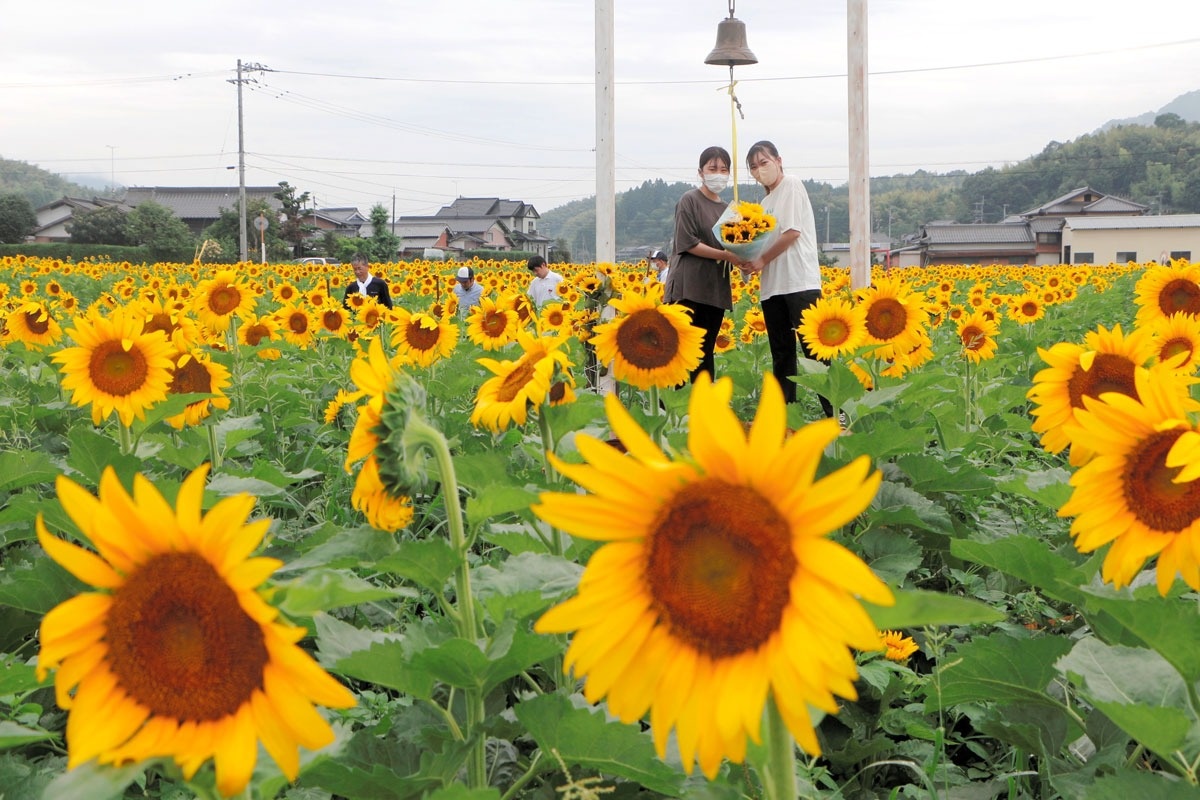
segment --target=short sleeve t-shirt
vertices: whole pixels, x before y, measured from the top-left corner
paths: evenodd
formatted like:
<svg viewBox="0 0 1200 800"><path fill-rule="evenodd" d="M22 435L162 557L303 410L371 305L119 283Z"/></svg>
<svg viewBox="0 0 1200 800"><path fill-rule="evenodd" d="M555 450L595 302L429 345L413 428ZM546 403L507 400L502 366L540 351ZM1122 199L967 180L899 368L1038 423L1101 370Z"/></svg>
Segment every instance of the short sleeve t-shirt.
<svg viewBox="0 0 1200 800"><path fill-rule="evenodd" d="M702 243L721 250L721 245L712 231L712 227L728 206L723 200L711 201L698 188L688 191L676 204L672 259L664 291L665 302L691 301L728 310L732 309L732 296L729 267L723 263L686 252L691 248Z"/></svg>
<svg viewBox="0 0 1200 800"><path fill-rule="evenodd" d="M780 234L789 230L796 230L801 234L786 250L765 266L760 277L760 301L775 296L822 288L813 210L802 180L796 176L785 175L773 191L766 195L762 203L764 210L777 218L776 228L770 233L766 248L770 247Z"/></svg>

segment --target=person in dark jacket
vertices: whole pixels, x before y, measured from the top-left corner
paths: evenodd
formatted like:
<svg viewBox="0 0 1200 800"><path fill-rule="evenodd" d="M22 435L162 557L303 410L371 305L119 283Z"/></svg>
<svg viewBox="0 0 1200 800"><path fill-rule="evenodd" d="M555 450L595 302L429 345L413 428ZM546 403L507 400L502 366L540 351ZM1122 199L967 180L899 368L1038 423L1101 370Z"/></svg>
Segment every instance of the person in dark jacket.
<svg viewBox="0 0 1200 800"><path fill-rule="evenodd" d="M355 293L374 298L380 304L390 309L393 307L387 283L380 278L371 275L368 259L364 254L358 253L351 258L351 266L356 280L348 285L344 297L344 305L349 306L349 297Z"/></svg>

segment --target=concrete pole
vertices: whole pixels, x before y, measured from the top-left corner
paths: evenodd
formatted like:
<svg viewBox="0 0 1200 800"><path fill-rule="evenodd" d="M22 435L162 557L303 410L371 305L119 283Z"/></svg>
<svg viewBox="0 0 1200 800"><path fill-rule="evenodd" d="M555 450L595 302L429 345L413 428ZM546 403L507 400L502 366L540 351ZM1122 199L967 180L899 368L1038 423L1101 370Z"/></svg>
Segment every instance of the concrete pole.
<svg viewBox="0 0 1200 800"><path fill-rule="evenodd" d="M245 157L243 111L243 72L242 61L238 58L237 65L238 135L238 152L239 196L239 262L246 262L248 258L247 207L245 180Z"/></svg>
<svg viewBox="0 0 1200 800"><path fill-rule="evenodd" d="M856 289L869 286L871 282L869 157L867 59L867 0L848 0L848 54L849 190L850 264L852 287Z"/></svg>
<svg viewBox="0 0 1200 800"><path fill-rule="evenodd" d="M595 0L595 92L596 114L596 193L595 253L597 263L611 263L616 261L615 248L615 103L614 0Z"/></svg>

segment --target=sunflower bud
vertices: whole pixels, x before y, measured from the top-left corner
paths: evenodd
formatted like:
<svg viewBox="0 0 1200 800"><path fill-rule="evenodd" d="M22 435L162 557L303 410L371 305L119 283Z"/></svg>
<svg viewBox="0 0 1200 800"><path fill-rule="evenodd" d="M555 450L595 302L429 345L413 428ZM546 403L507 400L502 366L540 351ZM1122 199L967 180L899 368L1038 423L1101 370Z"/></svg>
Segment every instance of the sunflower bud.
<svg viewBox="0 0 1200 800"><path fill-rule="evenodd" d="M397 373L384 395L384 401L377 432L379 439L376 451L381 481L388 492L394 496L413 495L413 490L426 484L428 455L426 448L430 436L442 436L425 419L426 390L415 379L403 373Z"/></svg>

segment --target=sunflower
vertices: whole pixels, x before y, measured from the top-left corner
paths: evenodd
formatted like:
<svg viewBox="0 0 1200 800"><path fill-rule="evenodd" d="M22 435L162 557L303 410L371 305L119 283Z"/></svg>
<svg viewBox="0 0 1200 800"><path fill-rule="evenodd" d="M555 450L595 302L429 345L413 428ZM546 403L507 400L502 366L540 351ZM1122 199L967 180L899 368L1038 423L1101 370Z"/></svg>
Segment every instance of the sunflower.
<svg viewBox="0 0 1200 800"><path fill-rule="evenodd" d="M122 763L160 757L173 758L189 780L210 757L215 763L217 788L226 796L242 792L253 772L259 740L290 780L299 772L298 746L315 749L333 742L333 731L313 706L350 707L355 697L328 675L296 644L306 631L281 622L258 588L282 562L268 558L248 558L261 542L271 521L245 522L256 501L247 495L225 498L205 514L201 513L207 464L183 481L174 510L145 476L135 476L133 495L127 493L111 467L104 471L96 497L65 477L58 477L57 492L65 510L98 554L51 535L38 515L37 535L46 552L78 579L96 588L59 604L42 620L37 670L41 679L53 668L58 706L69 710L66 733L69 769L96 758L103 763Z"/></svg>
<svg viewBox="0 0 1200 800"><path fill-rule="evenodd" d="M993 358L997 350L997 343L996 338L999 333L999 326L996 321L987 319L981 311L975 311L957 322L956 328L961 347L961 353L973 363Z"/></svg>
<svg viewBox="0 0 1200 800"><path fill-rule="evenodd" d="M1169 363L1172 368L1180 372L1193 373L1200 362L1200 317L1179 312L1170 316L1157 319L1149 325L1154 349L1154 359L1161 363Z"/></svg>
<svg viewBox="0 0 1200 800"><path fill-rule="evenodd" d="M542 332L560 336L570 335L571 319L569 312L561 302L551 302L543 306L539 315L540 328Z"/></svg>
<svg viewBox="0 0 1200 800"><path fill-rule="evenodd" d="M653 299L635 294L626 294L620 299L611 300L609 304L619 312L619 317L596 326L591 341L600 364L611 364L614 377L644 390L652 386L671 387L687 381L691 371L700 364L702 356L703 330L691 325L690 313L682 306L671 304L657 304Z"/></svg>
<svg viewBox="0 0 1200 800"><path fill-rule="evenodd" d="M1177 313L1183 313L1193 316L1200 315L1200 266L1181 261L1166 265L1150 266L1138 281L1135 288L1135 301L1138 306L1136 325L1145 325L1160 317L1169 317Z"/></svg>
<svg viewBox="0 0 1200 800"><path fill-rule="evenodd" d="M908 660L919 648L915 641L910 637L906 636L899 632L891 630L880 631L885 658L890 661L902 663Z"/></svg>
<svg viewBox="0 0 1200 800"><path fill-rule="evenodd" d="M214 331L224 332L228 329L231 319L236 315L245 315L253 310L256 300L256 296L247 285L239 281L232 270L220 270L213 278L200 282L194 301L197 314L202 324Z"/></svg>
<svg viewBox="0 0 1200 800"><path fill-rule="evenodd" d="M1045 307L1036 293L1026 293L1012 298L1009 303L1008 314L1009 318L1021 324L1036 322L1045 317Z"/></svg>
<svg viewBox="0 0 1200 800"><path fill-rule="evenodd" d="M62 335L62 328L43 304L36 301L27 301L22 303L5 318L4 326L5 332L4 340L19 341L35 351L56 344Z"/></svg>
<svg viewBox="0 0 1200 800"><path fill-rule="evenodd" d="M892 278L882 278L861 292L861 301L864 311L868 344L881 346L872 351L876 358L887 358L897 353L907 353L920 343L920 334L927 321L927 315L920 297L914 293L900 276Z"/></svg>
<svg viewBox="0 0 1200 800"><path fill-rule="evenodd" d="M519 326L517 312L487 297L483 297L477 306L470 311L466 319L468 339L486 350L497 350L515 340Z"/></svg>
<svg viewBox="0 0 1200 800"><path fill-rule="evenodd" d="M305 349L309 347L314 340L318 326L312 317L311 313L301 306L288 304L282 306L273 314L279 322L279 328L284 340L298 347Z"/></svg>
<svg viewBox="0 0 1200 800"><path fill-rule="evenodd" d="M351 498L353 507L363 513L374 528L387 532L394 532L402 529L410 523L414 515L411 499L407 496L397 496L390 493L382 481L376 456L372 453L360 466Z"/></svg>
<svg viewBox="0 0 1200 800"><path fill-rule="evenodd" d="M1101 326L1085 336L1085 346L1066 342L1057 343L1048 350L1038 347L1039 356L1050 366L1034 375L1034 384L1026 396L1037 405L1031 412L1035 419L1032 425L1033 432L1040 434L1042 446L1051 453L1061 452L1071 443L1062 427L1074 421L1075 412L1084 408L1083 397L1098 398L1104 392L1117 392L1137 398L1135 375L1153 355L1153 346L1145 329L1136 329L1126 337L1118 324L1110 331ZM1078 454L1073 446L1071 458L1076 466L1085 462L1091 450L1083 446Z"/></svg>
<svg viewBox="0 0 1200 800"><path fill-rule="evenodd" d="M689 773L696 758L706 776L714 778L723 757L742 761L748 736L757 742L769 692L799 745L814 755L820 752L808 707L837 713L835 695L855 699L856 664L848 648L879 649L880 637L858 598L890 606L893 594L858 557L826 536L861 512L874 496L881 479L864 456L814 482L823 449L839 435L838 422L824 419L786 436L786 408L780 386L767 374L757 415L748 433L729 407L733 386L727 378L714 384L703 374L694 385L690 400L689 458L671 459L636 424L614 393L604 398L611 426L627 453L582 433L575 438L585 464L566 464L552 455L554 466L591 494L543 493L533 511L546 522L579 537L606 542L590 559L575 596L544 614L534 628L543 633L575 632L563 665L585 679L584 694L593 703L607 696L609 710L627 724L649 712L654 742L661 758L674 728L682 760Z"/></svg>
<svg viewBox="0 0 1200 800"><path fill-rule="evenodd" d="M109 319L94 313L75 319L73 328L67 332L77 346L61 350L52 356L64 375L63 388L72 391L72 403L79 406L91 404L93 421L96 425L115 411L123 425L130 426L134 418L145 419L145 410L166 398L170 381L172 347L161 332L144 333L142 320L124 309L117 309Z"/></svg>
<svg viewBox="0 0 1200 800"><path fill-rule="evenodd" d="M395 310L395 324L392 330L391 343L405 363L411 363L426 367L452 354L457 345L459 330L457 325L437 318L425 312L410 312L405 309L400 308Z"/></svg>
<svg viewBox="0 0 1200 800"><path fill-rule="evenodd" d="M238 341L242 344L251 347L258 347L262 344L280 339L280 323L271 315L247 317L243 324L237 330Z"/></svg>
<svg viewBox="0 0 1200 800"><path fill-rule="evenodd" d="M1180 392L1168 372L1139 370L1135 376L1137 399L1115 392L1085 399L1085 408L1077 410L1068 431L1073 442L1085 438L1098 452L1070 478L1074 492L1058 512L1060 516L1074 516L1070 529L1078 551L1088 553L1110 543L1100 575L1119 589L1134 579L1148 558L1157 555L1157 588L1165 596L1179 573L1191 588L1200 591L1200 466L1200 435L1187 417L1200 406Z"/></svg>
<svg viewBox="0 0 1200 800"><path fill-rule="evenodd" d="M572 365L566 354L559 350L564 340L557 337L535 337L521 330L517 337L523 351L519 359L500 362L489 358L478 358L478 362L494 374L481 385L477 393L475 407L470 420L476 427L483 426L495 432L505 430L512 421L521 426L526 422L529 404L541 406L555 378L556 368L566 369Z"/></svg>
<svg viewBox="0 0 1200 800"><path fill-rule="evenodd" d="M863 307L840 298L822 298L803 312L798 330L813 355L818 359L827 361L844 354L852 353L866 341L865 315Z"/></svg>
<svg viewBox="0 0 1200 800"><path fill-rule="evenodd" d="M207 352L198 349L180 357L173 366L171 383L168 392L172 394L187 394L196 393L209 394L214 396L189 403L184 411L165 420L173 427L180 430L186 425L196 425L209 416L213 408L226 409L230 408L230 400L223 392L230 382L230 371L221 364L213 361Z"/></svg>
<svg viewBox="0 0 1200 800"><path fill-rule="evenodd" d="M316 312L316 316L319 321L321 332L342 338L347 336L349 329L350 314L342 305L328 305Z"/></svg>

